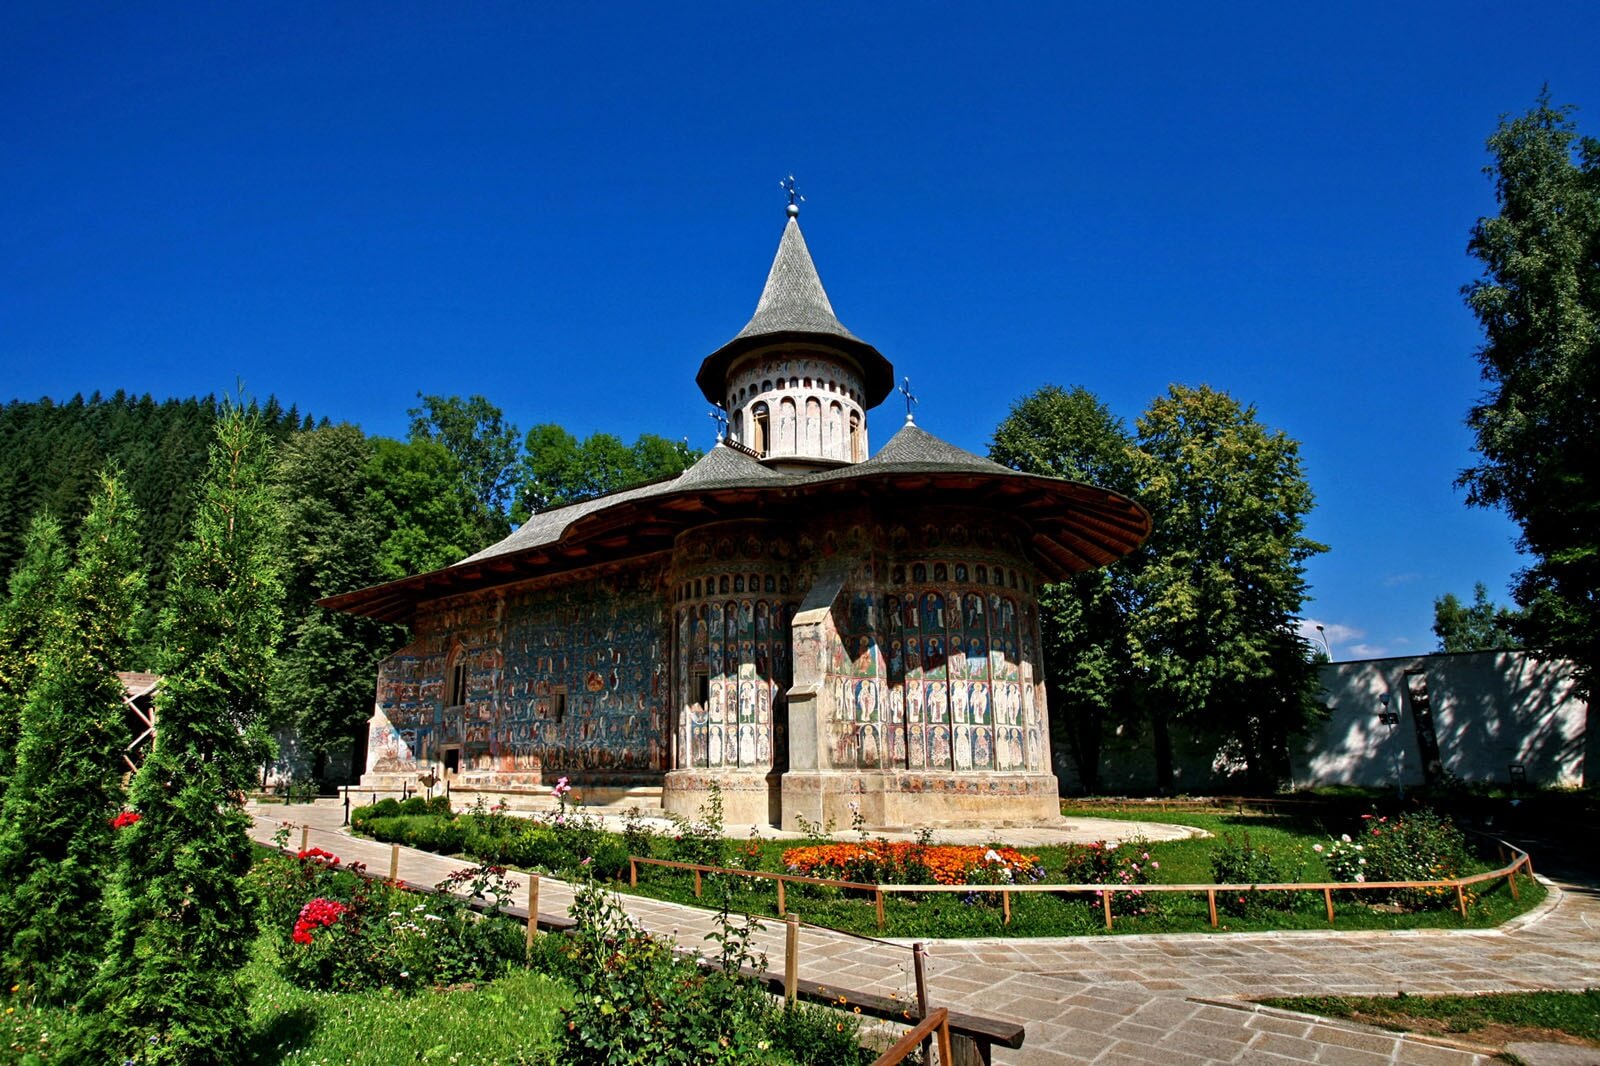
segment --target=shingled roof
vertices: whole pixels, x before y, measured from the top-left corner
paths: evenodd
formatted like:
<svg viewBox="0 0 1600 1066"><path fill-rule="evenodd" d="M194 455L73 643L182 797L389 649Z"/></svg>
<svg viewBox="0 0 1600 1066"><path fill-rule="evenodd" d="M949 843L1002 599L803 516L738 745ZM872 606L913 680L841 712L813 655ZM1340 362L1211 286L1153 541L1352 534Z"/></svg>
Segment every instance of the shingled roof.
<svg viewBox="0 0 1600 1066"><path fill-rule="evenodd" d="M723 402L728 369L740 355L765 346L787 342L809 342L844 353L860 365L865 389L864 406L870 408L880 403L893 389L893 366L876 348L852 334L836 317L821 281L795 216L789 216L755 312L739 334L705 359L695 380L711 403Z"/></svg>
<svg viewBox="0 0 1600 1066"><path fill-rule="evenodd" d="M826 471L794 473L771 469L733 448L719 444L681 475L540 513L502 541L448 568L321 600L321 606L391 621L406 622L418 603L439 597L630 559L670 549L678 533L703 523L745 516L791 521L821 510L853 506L913 507L931 501L993 509L1022 524L1046 581L1108 563L1136 548L1150 532L1150 516L1136 503L1116 493L1080 483L1021 473L959 448L908 422L870 460Z"/></svg>

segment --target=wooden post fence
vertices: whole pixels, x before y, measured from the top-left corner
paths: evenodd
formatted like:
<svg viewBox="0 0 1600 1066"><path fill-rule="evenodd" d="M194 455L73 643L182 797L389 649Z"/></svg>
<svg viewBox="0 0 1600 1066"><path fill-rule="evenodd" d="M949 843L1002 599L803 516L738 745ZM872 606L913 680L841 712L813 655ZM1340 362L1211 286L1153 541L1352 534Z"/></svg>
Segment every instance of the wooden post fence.
<svg viewBox="0 0 1600 1066"><path fill-rule="evenodd" d="M528 888L528 918L526 934L526 950L530 952L537 932L538 922L538 911L540 887L540 876L536 873L530 873Z"/></svg>
<svg viewBox="0 0 1600 1066"><path fill-rule="evenodd" d="M799 920L797 915L791 913L786 916L784 992L786 1003L795 1003L798 975L798 942Z"/></svg>

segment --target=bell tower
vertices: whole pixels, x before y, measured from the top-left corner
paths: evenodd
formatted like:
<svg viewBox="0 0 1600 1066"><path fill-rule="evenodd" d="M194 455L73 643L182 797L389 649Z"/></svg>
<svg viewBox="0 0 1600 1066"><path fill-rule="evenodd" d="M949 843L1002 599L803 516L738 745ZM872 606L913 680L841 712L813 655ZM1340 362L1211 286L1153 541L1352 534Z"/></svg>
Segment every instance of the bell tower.
<svg viewBox="0 0 1600 1066"><path fill-rule="evenodd" d="M695 380L708 400L727 412L729 439L771 467L794 471L820 470L863 461L869 456L866 414L893 390L893 366L873 346L856 337L840 323L825 292L798 223L799 206L790 181L787 220L767 280L752 318L734 338L705 359Z"/></svg>

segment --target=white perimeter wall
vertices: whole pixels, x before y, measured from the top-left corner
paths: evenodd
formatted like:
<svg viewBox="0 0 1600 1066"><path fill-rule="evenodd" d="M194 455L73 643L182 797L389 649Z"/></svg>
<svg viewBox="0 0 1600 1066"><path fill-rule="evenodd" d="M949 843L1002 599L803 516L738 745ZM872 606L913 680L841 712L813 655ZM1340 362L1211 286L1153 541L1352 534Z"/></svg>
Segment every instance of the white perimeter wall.
<svg viewBox="0 0 1600 1066"><path fill-rule="evenodd" d="M1406 684L1406 670L1421 669L1426 677L1442 763L1447 771L1469 782L1509 781L1511 764L1524 766L1529 784L1583 786L1590 740L1587 703L1572 694L1571 664L1563 660L1539 660L1524 652L1473 652L1324 664L1319 671L1331 716L1316 734L1291 744L1294 784L1298 787L1338 784L1382 786L1395 784L1397 764L1405 784L1419 784L1424 779L1413 710ZM1389 694L1389 709L1400 711L1400 723L1392 729L1378 722L1382 695Z"/></svg>

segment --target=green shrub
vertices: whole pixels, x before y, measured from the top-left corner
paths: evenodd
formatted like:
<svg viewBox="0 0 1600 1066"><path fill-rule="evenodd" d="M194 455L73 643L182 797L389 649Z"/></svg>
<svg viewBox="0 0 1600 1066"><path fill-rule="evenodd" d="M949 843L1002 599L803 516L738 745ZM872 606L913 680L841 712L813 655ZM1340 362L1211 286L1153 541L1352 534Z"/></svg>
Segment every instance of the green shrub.
<svg viewBox="0 0 1600 1066"><path fill-rule="evenodd" d="M725 866L727 857L727 842L724 838L724 808L720 787L714 781L710 786L707 801L697 810L697 818L690 819L674 814L668 814L674 824L674 833L669 843L669 857L678 861L711 866Z"/></svg>
<svg viewBox="0 0 1600 1066"><path fill-rule="evenodd" d="M439 885L439 894L428 896L364 878L320 848L295 855L274 853L260 860L251 873L261 911L263 927L277 943L280 970L292 983L312 990L343 991L388 987L404 991L494 978L523 958L525 933L521 924L498 916L499 907L508 902L516 883L505 878L505 870L473 866L453 874ZM489 904L488 916L480 918L453 890Z"/></svg>
<svg viewBox="0 0 1600 1066"><path fill-rule="evenodd" d="M1416 881L1443 881L1463 875L1470 859L1463 834L1452 822L1435 812L1426 810L1392 817L1373 814L1363 815L1356 837L1345 834L1329 848L1324 860L1338 880L1356 882ZM1438 888L1397 889L1381 894L1384 900L1404 907L1420 909L1455 905L1454 889L1442 886ZM1364 898L1371 899L1374 893L1362 893Z"/></svg>
<svg viewBox="0 0 1600 1066"><path fill-rule="evenodd" d="M1294 882L1300 880L1303 863L1291 872L1264 846L1253 845L1247 831L1237 834L1225 833L1211 855L1213 879L1220 884L1250 885L1246 891L1218 893L1218 906L1231 915L1253 918L1259 917L1266 911L1291 909L1295 904L1295 893L1286 892L1264 893L1252 887L1261 884Z"/></svg>
<svg viewBox="0 0 1600 1066"><path fill-rule="evenodd" d="M1154 872L1160 869L1160 862L1151 858L1146 840L1140 835L1121 843L1101 841L1065 846L1063 861L1063 882L1073 884L1100 884L1113 886L1112 909L1115 915L1152 915L1159 912L1160 897L1156 894L1146 894L1136 886L1150 883ZM1095 892L1092 898L1084 897L1087 902L1102 906L1103 892Z"/></svg>
<svg viewBox="0 0 1600 1066"><path fill-rule="evenodd" d="M740 965L765 965L750 952L751 937L758 926L750 919L734 923L725 908L718 917L716 964L704 967L674 955L669 944L652 938L627 916L615 898L590 881L577 890L571 912L577 927L563 945L562 971L576 988L572 1006L566 1013L558 1061L586 1066L626 1062L682 1064L785 1061L808 1064L863 1063L855 1017L813 1008L776 1009L758 985L737 973Z"/></svg>

